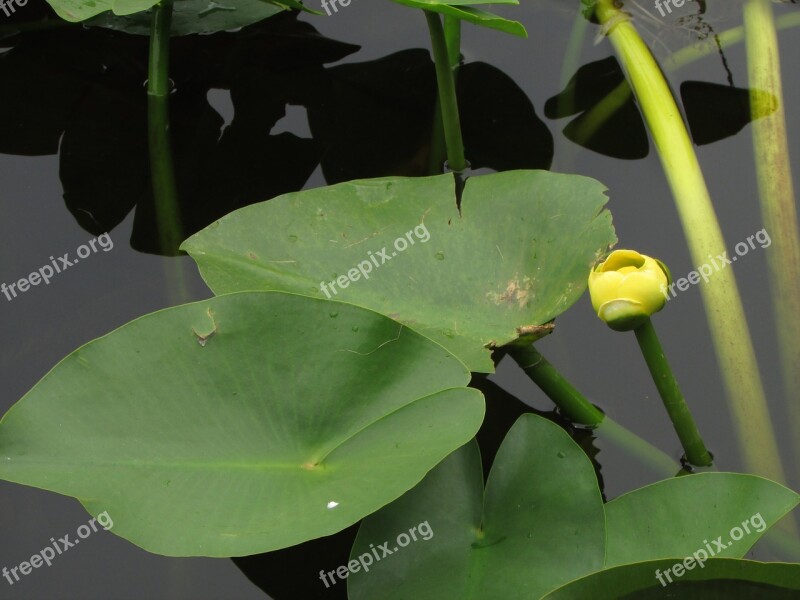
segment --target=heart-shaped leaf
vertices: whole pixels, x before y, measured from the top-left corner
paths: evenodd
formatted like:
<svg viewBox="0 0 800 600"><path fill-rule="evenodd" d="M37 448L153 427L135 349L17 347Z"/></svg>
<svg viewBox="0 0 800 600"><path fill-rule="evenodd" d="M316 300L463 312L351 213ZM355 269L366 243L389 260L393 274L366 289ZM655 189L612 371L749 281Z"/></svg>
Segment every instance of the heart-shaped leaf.
<svg viewBox="0 0 800 600"><path fill-rule="evenodd" d="M507 19L481 9L474 7L478 5L499 4L519 5L519 0L458 0L454 1L432 0L392 0L409 7L436 12L481 26L491 28L521 37L527 37L527 32L521 23Z"/></svg>
<svg viewBox="0 0 800 600"><path fill-rule="evenodd" d="M618 497L606 505L606 517L608 533L606 567L674 556L689 556L700 549L708 556L741 558L770 527L800 503L800 495L779 484L758 476L730 473L704 473L661 481Z"/></svg>
<svg viewBox="0 0 800 600"><path fill-rule="evenodd" d="M601 183L588 178L540 171L511 171L467 179L459 213L452 174L425 178L388 178L357 181L290 194L233 212L187 240L182 246L199 264L202 275L215 293L270 289L336 299L371 308L404 323L442 344L475 372L492 372L491 347L509 344L559 315L577 300L586 288L586 273L615 240L610 214L602 208L607 200Z"/></svg>
<svg viewBox="0 0 800 600"><path fill-rule="evenodd" d="M367 574L360 566L349 574L348 589L351 600L383 599L456 600L499 598L506 600L538 598L555 587L603 566L605 535L602 499L592 464L577 444L558 426L541 417L528 414L517 420L499 449L484 492L479 453L474 443L451 455L410 492L364 521L359 531L349 565L366 563L373 547L380 549Z"/></svg>
<svg viewBox="0 0 800 600"><path fill-rule="evenodd" d="M0 424L0 478L75 496L94 516L106 510L114 521L113 532L152 552L169 555L239 556L279 549L342 530L410 490L436 464L475 435L485 412L481 392L464 388L470 378L467 369L440 346L385 317L358 307L288 294L256 292L230 295L158 312L141 318L79 349L62 361L5 415Z"/></svg>
<svg viewBox="0 0 800 600"><path fill-rule="evenodd" d="M587 598L594 600L665 600L679 598L683 600L726 600L730 599L777 600L794 600L800 596L800 564L768 563L730 559L711 559L700 569L695 563L690 570L680 568L681 576L675 577L672 573L668 580L663 572L682 564L682 559L669 559L632 564L604 570L575 581L548 594L543 600L573 600Z"/></svg>

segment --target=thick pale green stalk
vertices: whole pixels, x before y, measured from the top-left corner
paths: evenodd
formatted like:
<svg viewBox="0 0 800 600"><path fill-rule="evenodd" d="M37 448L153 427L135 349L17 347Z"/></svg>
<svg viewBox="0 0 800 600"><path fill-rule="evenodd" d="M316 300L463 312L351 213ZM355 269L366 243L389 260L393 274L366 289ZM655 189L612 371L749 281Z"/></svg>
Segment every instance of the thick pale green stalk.
<svg viewBox="0 0 800 600"><path fill-rule="evenodd" d="M752 126L762 217L772 243L767 253L771 292L776 322L785 394L789 404L796 454L800 458L800 349L800 238L788 147L779 51L772 7L769 0L748 0L744 7L744 14L749 81L751 96ZM771 102L777 101L777 109Z"/></svg>
<svg viewBox="0 0 800 600"><path fill-rule="evenodd" d="M724 31L715 36L685 47L670 54L660 66L667 72L673 72L697 60L718 52L743 41L745 36L744 27L739 26ZM586 125L578 134L582 139L587 140L595 133L598 127L624 105L631 93L629 85L623 81L600 102L589 110L586 114ZM784 15L776 20L777 29L782 30L800 26L800 11ZM567 83L562 72L562 90ZM580 14L580 21L587 22Z"/></svg>
<svg viewBox="0 0 800 600"><path fill-rule="evenodd" d="M628 18L614 6L613 0L599 0L598 15L601 22L610 25L608 36L618 55L639 103L657 150L674 197L694 264L701 266L727 249L689 134L670 89L656 61ZM739 442L747 469L752 472L779 481L785 481L755 354L733 270L729 268L720 271L700 287Z"/></svg>
<svg viewBox="0 0 800 600"><path fill-rule="evenodd" d="M637 339L648 367L673 425L684 449L687 461L693 466L702 467L712 466L712 458L705 445L692 415L681 392L650 319L648 319L634 330Z"/></svg>
<svg viewBox="0 0 800 600"><path fill-rule="evenodd" d="M169 51L172 10L172 0L164 0L154 6L151 25L150 48L147 91L148 101L148 135L152 185L160 244L163 250L176 249L183 238L179 216L177 190L175 179L169 129L169 96L170 92L169 69Z"/></svg>
<svg viewBox="0 0 800 600"><path fill-rule="evenodd" d="M436 71L440 106L447 148L448 161L450 169L457 172L465 170L467 166L465 157L453 71L451 64L447 41L440 16L436 13L424 10L429 28Z"/></svg>
<svg viewBox="0 0 800 600"><path fill-rule="evenodd" d="M595 435L609 440L638 458L657 472L672 475L681 468L677 462L648 442L614 421L593 405L573 386L561 374L533 345L525 347L509 348L508 353L530 378L559 408L562 414L573 422L593 426Z"/></svg>

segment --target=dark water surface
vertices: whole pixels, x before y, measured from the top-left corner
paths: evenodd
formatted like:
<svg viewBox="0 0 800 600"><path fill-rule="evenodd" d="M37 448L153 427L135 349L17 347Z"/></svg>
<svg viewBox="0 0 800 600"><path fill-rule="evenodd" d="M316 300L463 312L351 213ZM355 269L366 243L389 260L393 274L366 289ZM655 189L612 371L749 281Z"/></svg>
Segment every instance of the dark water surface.
<svg viewBox="0 0 800 600"><path fill-rule="evenodd" d="M132 249L151 250L154 244L146 202L131 210L148 188L146 147L141 146L144 109L143 78L135 82L142 101L131 101L131 79L120 70L111 92L91 95L60 80L63 61L84 61L89 80L101 48L129 49L133 74L146 58L145 41L89 32L76 29L54 31L35 39L42 49L10 75L0 54L2 76L0 138L0 282L13 282L95 237L96 222L121 222L109 231L114 249L100 251L11 301L0 295L0 414L4 413L55 364L77 347L141 315L178 303L211 297L189 257L164 257ZM242 103L253 118L229 145L217 144L218 132L232 122L233 106L228 89L250 90L246 62L226 54L227 65L213 65L220 52L212 35L175 43L175 59L187 83L175 93L176 160L198 228L231 209L295 189L318 187L357 173L367 177L383 167L372 148L397 149L405 118L427 123L426 104L434 88L430 78L411 91L422 109L413 104L344 143L304 108L285 103L304 96L319 116L336 89L319 85L332 65L378 60L404 50L430 47L423 14L384 0L355 0L332 17L300 16L328 39L360 46L361 50L326 42L304 60L305 75L294 79L274 66L294 59L291 46L277 48L269 57L274 104ZM651 144L644 159L613 159L575 145L560 132L570 120L545 118L545 102L560 92L575 68L561 72L578 2L522 0L522 5L497 11L522 22L530 33L527 41L465 24L462 47L466 63L484 61L512 80L525 94L553 138L552 170L593 176L606 184L620 245L662 258L678 278L694 269L660 163ZM171 599L265 598L229 560L163 558L146 553L114 535L99 532L46 568L41 568L12 587L0 579L0 598ZM586 295L558 320L556 332L538 346L583 393L622 423L674 457L681 452L632 335L614 335L594 315ZM676 297L654 320L671 363L721 471L743 470L698 289L694 287ZM74 531L89 518L76 500L0 481L0 565L15 566L48 544L48 540ZM762 228L748 125L740 133L697 149L729 249ZM791 462L790 432L784 409L764 250L758 248L736 263L735 269L791 485L798 489L800 464ZM794 181L800 182L800 79L797 75L800 40L797 28L779 33ZM688 79L747 87L745 51L741 44L725 50L725 61L713 54L668 76L675 91ZM661 478L637 460L597 440L605 494L609 499ZM672 19L661 18L646 0L640 2L652 18L639 17L644 36L660 57L697 38L696 21L674 22L697 11L688 5ZM549 400L508 360L491 380L539 410L551 410ZM740 2L711 2L706 21L719 31L741 24ZM608 41L593 45L596 29L589 28L576 67L611 56ZM512 138L504 155L505 139L487 141L496 151L485 166L514 166L516 142ZM547 137L530 119L530 135L542 135L529 151L536 161L548 156ZM782 558L761 542L750 556L767 561ZM247 136L270 131L294 134L264 143ZM323 173L318 159L332 143L336 161L329 156ZM635 131L622 128L613 135L633 139ZM777 15L799 9L775 4ZM53 135L59 122L67 123L65 135ZM342 563L334 560L314 566L314 571ZM492 81L501 91L504 78L494 73ZM283 152L292 157L291 165L278 163ZM70 109L79 97L85 100L78 110Z"/></svg>

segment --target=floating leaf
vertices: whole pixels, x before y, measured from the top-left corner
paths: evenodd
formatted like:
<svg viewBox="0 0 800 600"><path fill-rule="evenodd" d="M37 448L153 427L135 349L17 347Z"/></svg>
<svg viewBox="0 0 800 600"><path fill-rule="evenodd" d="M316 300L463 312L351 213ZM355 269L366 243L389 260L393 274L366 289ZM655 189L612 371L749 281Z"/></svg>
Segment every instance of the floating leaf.
<svg viewBox="0 0 800 600"><path fill-rule="evenodd" d="M290 9L300 9L307 10L303 5L293 0L175 0L173 4L171 35L185 35L195 33L207 33L243 27ZM97 0L90 2L83 0L47 0L59 16L68 21L79 22L94 19L88 24L139 34L149 35L151 24L151 10L160 0Z"/></svg>
<svg viewBox="0 0 800 600"><path fill-rule="evenodd" d="M730 559L710 559L701 569L695 564L691 570L684 570L680 577L671 576L671 584L663 575L664 571L680 564L683 558L645 562L612 568L595 573L564 586L545 596L543 600L573 600L587 598L595 600L665 600L678 598L688 600L725 600L729 599L794 600L800 595L800 564L767 563ZM663 586L655 575L662 574Z"/></svg>
<svg viewBox="0 0 800 600"><path fill-rule="evenodd" d="M779 484L758 476L732 473L703 473L659 482L620 496L606 505L608 536L606 567L674 556L689 556L701 549L709 558L714 556L740 558L755 544L765 531L800 503L800 495Z"/></svg>
<svg viewBox="0 0 800 600"><path fill-rule="evenodd" d="M298 598L318 598L324 585L320 580L319 570L330 571L348 563L349 555L355 540L359 525L355 525L334 535L316 539L290 548L262 554L232 559L237 567L258 587L275 600L292 600ZM480 452L487 474L502 440L516 420L523 414L531 412L531 408L501 388L484 376L476 376L469 385L480 390L485 397L486 413L476 438L480 447ZM340 582L324 589L324 600L347 600L346 582ZM553 414L545 416L558 418Z"/></svg>
<svg viewBox="0 0 800 600"><path fill-rule="evenodd" d="M171 26L171 36L181 36L198 33L204 34L240 28L284 12L288 8L279 4L262 0L175 0L173 8ZM119 12L115 4L115 12L107 12L97 16L86 24L111 29L139 35L150 35L152 16L151 10L124 12Z"/></svg>
<svg viewBox="0 0 800 600"><path fill-rule="evenodd" d="M71 353L0 420L0 478L77 497L93 516L107 510L114 522L113 532L150 551L166 555L240 556L283 548L340 531L400 496L419 482L430 469L476 434L485 410L480 392L464 388L470 377L465 367L439 346L394 321L358 307L287 294L256 292L224 296L147 315Z"/></svg>
<svg viewBox="0 0 800 600"><path fill-rule="evenodd" d="M442 344L476 372L492 372L490 349L549 331L539 329L571 306L585 290L588 270L615 240L602 184L589 178L538 171L512 171L467 179L458 214L453 175L420 178L388 178L357 181L290 194L236 211L188 239L182 246L199 264L203 277L215 293L263 289L272 289L345 301L372 309L396 319Z"/></svg>
<svg viewBox="0 0 800 600"><path fill-rule="evenodd" d="M499 4L519 5L519 0L459 0L451 2L439 0L392 0L398 3L413 8L421 9L439 13L478 25L498 30L521 37L527 37L527 32L521 23L504 18L475 7L476 5Z"/></svg>
<svg viewBox="0 0 800 600"><path fill-rule="evenodd" d="M420 485L363 522L350 556L353 560L386 542L391 555L374 562L367 574L362 570L349 575L348 588L350 600L394 599L437 600L462 600L466 598L500 598L507 600L538 598L555 587L603 566L605 535L602 500L592 464L577 444L560 427L543 418L530 414L522 416L509 432L496 457L484 492L479 453L474 443L453 454L427 476ZM424 522L433 533L403 546L399 535Z"/></svg>

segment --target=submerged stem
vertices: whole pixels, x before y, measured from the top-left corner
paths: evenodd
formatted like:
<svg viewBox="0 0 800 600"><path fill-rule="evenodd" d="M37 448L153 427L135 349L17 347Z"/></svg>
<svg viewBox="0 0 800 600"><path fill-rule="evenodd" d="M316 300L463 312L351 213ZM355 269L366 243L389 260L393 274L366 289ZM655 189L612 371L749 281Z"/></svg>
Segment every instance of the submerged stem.
<svg viewBox="0 0 800 600"><path fill-rule="evenodd" d="M153 7L151 28L147 91L148 101L148 136L152 184L160 246L163 252L172 252L176 250L183 238L178 208L177 186L175 180L169 129L169 96L170 92L169 67L169 53L172 10L172 0L163 0Z"/></svg>

